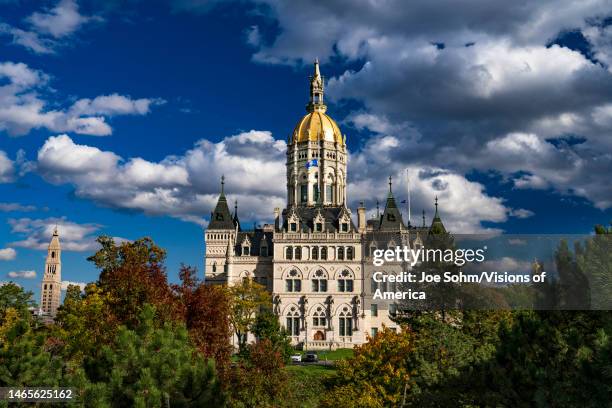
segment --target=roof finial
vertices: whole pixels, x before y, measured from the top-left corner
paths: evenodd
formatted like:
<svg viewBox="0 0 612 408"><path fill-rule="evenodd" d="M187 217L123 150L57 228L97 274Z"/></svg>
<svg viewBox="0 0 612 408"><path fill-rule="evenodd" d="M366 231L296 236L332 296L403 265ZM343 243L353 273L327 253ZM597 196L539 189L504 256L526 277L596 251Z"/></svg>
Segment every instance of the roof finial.
<svg viewBox="0 0 612 408"><path fill-rule="evenodd" d="M58 226L56 222L54 229L53 235L56 236L58 235Z"/></svg>
<svg viewBox="0 0 612 408"><path fill-rule="evenodd" d="M388 185L389 183L389 194L392 194L392 176L389 176L388 180L389 179Z"/></svg>
<svg viewBox="0 0 612 408"><path fill-rule="evenodd" d="M323 101L324 91L324 81L320 71L318 57L314 62L314 74L310 78L310 100L306 108L308 112L326 112L326 107Z"/></svg>
<svg viewBox="0 0 612 408"><path fill-rule="evenodd" d="M378 199L376 202L377 216L378 219L380 216L379 201Z"/></svg>
<svg viewBox="0 0 612 408"><path fill-rule="evenodd" d="M234 213L234 217L237 217L238 206L238 202L236 198L235 200L234 207L235 211Z"/></svg>
<svg viewBox="0 0 612 408"><path fill-rule="evenodd" d="M224 190L225 178L223 174L221 177L221 195L224 195Z"/></svg>
<svg viewBox="0 0 612 408"><path fill-rule="evenodd" d="M438 216L438 198L436 194L435 199L435 214L434 218Z"/></svg>
<svg viewBox="0 0 612 408"><path fill-rule="evenodd" d="M426 227L425 220L425 211L423 208L422 213L422 227L424 228Z"/></svg>

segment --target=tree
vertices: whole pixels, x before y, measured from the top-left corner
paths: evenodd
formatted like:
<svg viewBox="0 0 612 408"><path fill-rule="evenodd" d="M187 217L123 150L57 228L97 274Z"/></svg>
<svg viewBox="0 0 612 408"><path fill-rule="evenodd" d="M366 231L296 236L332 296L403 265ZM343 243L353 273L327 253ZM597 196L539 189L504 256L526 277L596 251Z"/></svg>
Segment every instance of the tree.
<svg viewBox="0 0 612 408"><path fill-rule="evenodd" d="M97 239L102 248L89 258L101 271L99 281L99 287L111 296L111 309L120 322L132 327L136 324L141 310L145 303L155 305L160 323L176 319L175 303L167 279L164 262L165 258L165 251L159 247L149 238L142 238L132 242L124 242L117 246L112 238L103 235Z"/></svg>
<svg viewBox="0 0 612 408"><path fill-rule="evenodd" d="M12 282L0 286L0 324L4 323L5 316L12 308L21 318L28 319L30 316L29 307L35 307L35 303L32 298L33 294L31 291L26 292L18 285Z"/></svg>
<svg viewBox="0 0 612 408"><path fill-rule="evenodd" d="M90 283L85 288L84 294L81 294L81 289L77 286L69 285L63 304L58 310L55 321L56 325L52 334L63 343L63 353L64 357L75 360L79 362L85 358L96 359L103 345L108 345L113 342L119 323L111 307L113 300L110 294L104 291L94 283Z"/></svg>
<svg viewBox="0 0 612 408"><path fill-rule="evenodd" d="M289 362L293 349L285 328L281 327L278 318L269 308L266 308L259 313L258 313L252 328L252 331L255 336L257 341L269 340L273 349L277 350L281 355L285 362Z"/></svg>
<svg viewBox="0 0 612 408"><path fill-rule="evenodd" d="M405 394L409 387L411 375L411 369L408 365L407 356L413 352L413 333L406 328L398 333L386 327L366 343L355 348L354 356L346 360L342 360L337 363L338 372L330 393L324 397L321 403L321 407L338 407L338 401L349 401L351 394L355 400L361 401L357 404L350 404L347 406L381 407L392 406L401 406Z"/></svg>
<svg viewBox="0 0 612 408"><path fill-rule="evenodd" d="M122 325L118 332L115 345L103 347L102 355L98 363L101 367L106 367L105 375L96 382L89 381L82 371L73 376L72 383L80 389L86 406L112 406L161 407L171 402L173 406L224 406L225 398L215 374L214 361L205 359L191 346L186 328L180 325L176 326L166 323L160 328L155 328L155 309L149 305L145 305L139 317L139 323L134 331Z"/></svg>
<svg viewBox="0 0 612 408"><path fill-rule="evenodd" d="M45 349L46 333L45 329L39 330L35 322L31 319L28 308L33 304L31 292L26 292L20 287L11 283L0 287L0 311L2 318L0 322L0 386L59 386L62 373L62 359L55 357Z"/></svg>
<svg viewBox="0 0 612 408"><path fill-rule="evenodd" d="M247 340L247 334L251 331L256 318L256 314L261 308L270 306L271 302L270 295L264 286L251 281L250 279L244 279L238 284L233 285L228 288L230 300L230 321L233 329L238 339L240 350L244 350Z"/></svg>
<svg viewBox="0 0 612 408"><path fill-rule="evenodd" d="M173 289L176 295L182 317L190 334L191 341L202 354L206 357L214 358L220 374L223 375L229 366L232 353L230 339L232 333L229 320L230 308L228 293L220 286L205 285L202 281L197 278L196 269L182 265L179 274L181 285L174 285Z"/></svg>
<svg viewBox="0 0 612 408"><path fill-rule="evenodd" d="M290 402L288 376L284 369L283 357L279 351L275 349L268 338L263 340L247 345L238 364L232 368L230 380L231 390L229 406L237 408L256 407L288 407L293 406Z"/></svg>
<svg viewBox="0 0 612 408"><path fill-rule="evenodd" d="M576 261L579 269L583 273L588 277L590 283L591 297L591 308L599 310L612 310L612 227L607 228L598 224L595 228L595 236L587 239L581 249L577 251Z"/></svg>

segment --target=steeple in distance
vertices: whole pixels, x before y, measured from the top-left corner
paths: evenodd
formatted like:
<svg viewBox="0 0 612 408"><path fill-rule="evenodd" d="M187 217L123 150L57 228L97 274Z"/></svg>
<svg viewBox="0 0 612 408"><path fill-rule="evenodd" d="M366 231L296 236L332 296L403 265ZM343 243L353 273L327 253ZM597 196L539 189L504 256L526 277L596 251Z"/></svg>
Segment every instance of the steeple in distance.
<svg viewBox="0 0 612 408"><path fill-rule="evenodd" d="M41 301L40 308L46 322L51 322L55 316L60 303L61 293L61 247L57 225L54 228L48 248L48 253L46 258L43 279L41 286Z"/></svg>
<svg viewBox="0 0 612 408"><path fill-rule="evenodd" d="M315 59L314 64L314 74L310 78L310 99L309 103L306 107L307 112L326 112L327 107L324 103L324 79L320 72L319 63L318 59Z"/></svg>

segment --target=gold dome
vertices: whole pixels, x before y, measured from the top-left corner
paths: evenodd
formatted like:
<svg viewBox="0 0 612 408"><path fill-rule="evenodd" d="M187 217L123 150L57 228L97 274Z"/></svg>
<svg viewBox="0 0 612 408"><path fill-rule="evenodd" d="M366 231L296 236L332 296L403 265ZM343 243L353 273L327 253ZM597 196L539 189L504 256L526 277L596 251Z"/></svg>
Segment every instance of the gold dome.
<svg viewBox="0 0 612 408"><path fill-rule="evenodd" d="M340 129L334 120L322 111L314 111L307 114L299 121L294 129L291 140L291 143L297 143L309 141L322 141L335 142L343 145L344 141Z"/></svg>

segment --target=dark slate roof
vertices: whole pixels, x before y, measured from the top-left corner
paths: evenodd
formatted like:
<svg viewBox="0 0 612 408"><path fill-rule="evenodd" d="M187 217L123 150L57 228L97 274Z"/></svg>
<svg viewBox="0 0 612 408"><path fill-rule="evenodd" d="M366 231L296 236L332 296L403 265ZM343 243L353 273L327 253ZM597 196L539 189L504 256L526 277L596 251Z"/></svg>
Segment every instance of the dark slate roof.
<svg viewBox="0 0 612 408"><path fill-rule="evenodd" d="M214 210L211 214L211 220L208 226L208 229L235 229L235 224L232 218L227 202L227 200L223 192L222 192L219 197L218 201Z"/></svg>
<svg viewBox="0 0 612 408"><path fill-rule="evenodd" d="M401 227L405 227L402 218L401 213L397 207L393 194L389 192L386 203L384 211L379 223L379 229L384 230L397 230Z"/></svg>
<svg viewBox="0 0 612 408"><path fill-rule="evenodd" d="M321 213L325 220L324 231L327 232L335 232L339 231L339 219L345 211L348 211L344 206L318 206L314 207L293 207L283 210L283 229L288 230L288 219L294 210L300 220L299 232L314 232L314 219L319 212ZM350 223L350 232L356 231L356 227L349 215Z"/></svg>
<svg viewBox="0 0 612 408"><path fill-rule="evenodd" d="M267 242L268 250L268 256L271 256L273 252L273 232L264 232L263 229L255 229L257 230L244 231L238 232L236 243L235 252L239 257L242 252L241 247L242 243L246 236L248 236L250 243L251 247L250 254L252 256L260 256L260 249L262 241L265 238Z"/></svg>
<svg viewBox="0 0 612 408"><path fill-rule="evenodd" d="M375 246L380 249L386 249L389 242L394 241L396 246L400 246L404 245L402 238L409 232L409 237L410 245L413 245L418 233L422 241L424 241L429 231L429 228L413 227L408 230L404 230L400 233L399 229L395 231L385 230L375 230L366 233L364 242L367 248L374 242Z"/></svg>

